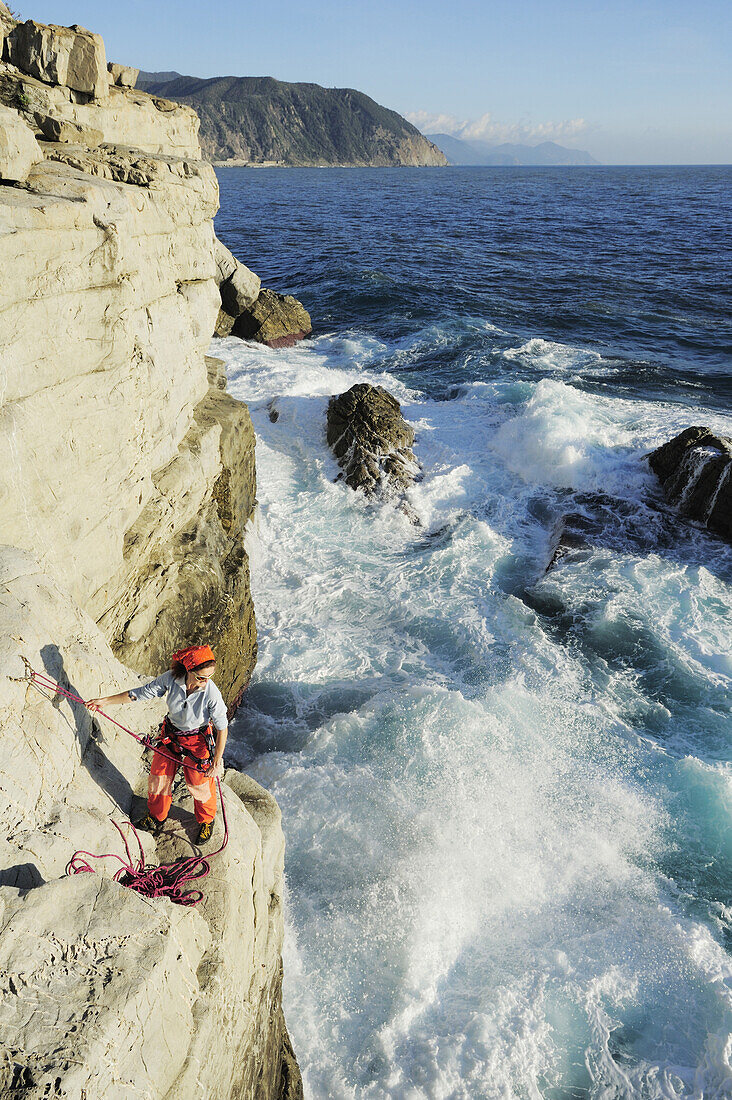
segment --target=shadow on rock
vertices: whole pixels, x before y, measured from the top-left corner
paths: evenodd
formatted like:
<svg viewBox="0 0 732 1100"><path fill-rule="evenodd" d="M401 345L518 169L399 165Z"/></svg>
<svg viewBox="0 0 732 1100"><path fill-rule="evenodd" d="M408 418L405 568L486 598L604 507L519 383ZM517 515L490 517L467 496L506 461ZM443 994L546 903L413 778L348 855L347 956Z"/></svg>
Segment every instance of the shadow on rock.
<svg viewBox="0 0 732 1100"><path fill-rule="evenodd" d="M71 710L82 763L98 786L122 809L129 813L133 798L133 792L127 779L108 758L101 748L103 737L100 726L83 704L60 696L54 696L51 701L55 709L59 710L62 703L68 703ZM41 648L41 656L46 674L66 690L81 697L81 692L73 685L65 671L63 658L56 644L48 644Z"/></svg>
<svg viewBox="0 0 732 1100"><path fill-rule="evenodd" d="M21 894L37 887L45 884L45 880L36 866L31 862L17 864L0 870L0 886L9 886L20 890Z"/></svg>

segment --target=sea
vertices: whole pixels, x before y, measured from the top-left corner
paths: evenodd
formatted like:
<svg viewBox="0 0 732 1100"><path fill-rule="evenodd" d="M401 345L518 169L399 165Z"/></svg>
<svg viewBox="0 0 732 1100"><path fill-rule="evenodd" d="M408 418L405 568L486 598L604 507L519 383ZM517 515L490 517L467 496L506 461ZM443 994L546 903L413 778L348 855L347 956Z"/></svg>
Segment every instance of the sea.
<svg viewBox="0 0 732 1100"><path fill-rule="evenodd" d="M247 537L259 634L259 662L229 740L229 760L276 794L286 835L285 1013L309 1100L596 1100L732 1098L732 626L732 549L666 505L645 457L689 424L732 435L732 168L575 168L221 170L217 235L272 288L301 298L313 318L313 338L277 351L233 338L214 341L213 352L226 361L230 392L249 404L257 436L258 510ZM414 430L421 477L408 494L417 524L391 503L370 503L342 483L325 435L327 400L358 382L379 384L396 396Z"/></svg>

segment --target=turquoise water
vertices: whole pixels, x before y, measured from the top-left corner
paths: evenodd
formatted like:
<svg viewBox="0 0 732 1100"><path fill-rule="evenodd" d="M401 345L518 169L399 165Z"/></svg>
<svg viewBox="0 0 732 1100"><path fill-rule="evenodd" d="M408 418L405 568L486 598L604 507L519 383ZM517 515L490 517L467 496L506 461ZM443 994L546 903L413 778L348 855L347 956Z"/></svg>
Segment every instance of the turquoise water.
<svg viewBox="0 0 732 1100"><path fill-rule="evenodd" d="M301 296L313 315L315 339L278 353L230 338L214 346L227 361L230 390L250 403L258 440L259 515L249 539L260 639L260 663L230 741L232 759L273 790L282 806L287 841L288 919L285 1010L311 1098L732 1097L730 658L732 550L666 509L642 456L691 422L730 434L729 365L732 336L723 250L730 240L728 169L458 169L428 171L223 171L218 235L268 283ZM338 483L324 432L327 397L363 380L382 383L398 397L415 430L424 477L409 494L420 528L389 506L371 506ZM586 540L549 570L560 521L566 516Z"/></svg>

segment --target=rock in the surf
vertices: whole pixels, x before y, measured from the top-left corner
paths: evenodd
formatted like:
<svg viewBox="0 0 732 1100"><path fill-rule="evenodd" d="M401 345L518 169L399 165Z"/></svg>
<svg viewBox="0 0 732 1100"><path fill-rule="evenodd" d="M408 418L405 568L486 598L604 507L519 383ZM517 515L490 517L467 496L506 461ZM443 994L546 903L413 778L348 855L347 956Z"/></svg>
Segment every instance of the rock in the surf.
<svg viewBox="0 0 732 1100"><path fill-rule="evenodd" d="M343 470L340 476L350 488L363 491L367 497L381 496L394 499L412 485L419 470L412 448L414 444L414 431L402 416L400 403L382 387L359 383L340 395L330 399L327 414L327 440Z"/></svg>
<svg viewBox="0 0 732 1100"><path fill-rule="evenodd" d="M221 307L215 324L214 335L221 337L230 335L237 319L243 311L252 307L257 300L261 287L261 279L233 255L219 240L214 240L214 255L216 263L216 279L221 297Z"/></svg>
<svg viewBox="0 0 732 1100"><path fill-rule="evenodd" d="M246 339L251 339L273 348L289 347L310 334L312 329L310 316L301 303L291 295L283 295L268 289L262 289L254 303L239 314L233 327L233 335Z"/></svg>
<svg viewBox="0 0 732 1100"><path fill-rule="evenodd" d="M214 336L221 337L233 335L243 339L251 339L274 348L288 347L310 334L312 329L310 316L299 301L293 297L262 288L260 278L241 262L219 241L215 239L214 250L221 305L214 328Z"/></svg>
<svg viewBox="0 0 732 1100"><path fill-rule="evenodd" d="M704 523L708 528L728 541L732 543L732 439L717 435L705 427L693 425L648 455L649 465L660 479L666 498L678 507L682 515Z"/></svg>

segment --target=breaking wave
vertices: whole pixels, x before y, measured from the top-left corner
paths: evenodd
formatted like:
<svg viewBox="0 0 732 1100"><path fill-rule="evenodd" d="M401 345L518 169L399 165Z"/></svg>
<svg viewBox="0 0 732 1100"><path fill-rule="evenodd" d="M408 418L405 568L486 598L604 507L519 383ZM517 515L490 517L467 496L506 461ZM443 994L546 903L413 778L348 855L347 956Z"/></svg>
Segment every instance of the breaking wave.
<svg viewBox="0 0 732 1100"><path fill-rule="evenodd" d="M732 1097L732 874L732 778L729 745L732 550L664 505L643 455L691 422L730 434L716 373L726 329L715 313L714 283L654 328L668 255L642 246L644 220L665 212L642 204L644 178L621 170L581 177L538 173L318 174L317 195L307 174L222 175L227 244L250 238L271 192L290 210L303 254L328 233L328 261L291 286L323 320L314 340L277 353L233 339L216 341L212 352L226 359L230 391L250 404L257 435L258 514L248 539L260 645L257 670L230 739L231 759L273 790L282 808L287 845L286 1014L309 1094L315 1100L583 1100ZM327 399L358 381L381 383L397 396L414 428L424 477L409 493L420 528L389 505L371 505L340 483L324 437ZM588 291L588 249L604 247L608 193L619 194L642 227L627 233ZM678 318L689 326L683 348L701 349L712 330L720 337L711 356L683 351ZM266 276L255 238L246 258ZM706 246L700 236L684 270L691 271ZM631 292L639 309L621 313ZM673 350L653 360L653 346Z"/></svg>

